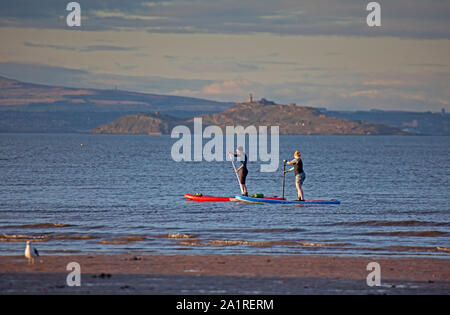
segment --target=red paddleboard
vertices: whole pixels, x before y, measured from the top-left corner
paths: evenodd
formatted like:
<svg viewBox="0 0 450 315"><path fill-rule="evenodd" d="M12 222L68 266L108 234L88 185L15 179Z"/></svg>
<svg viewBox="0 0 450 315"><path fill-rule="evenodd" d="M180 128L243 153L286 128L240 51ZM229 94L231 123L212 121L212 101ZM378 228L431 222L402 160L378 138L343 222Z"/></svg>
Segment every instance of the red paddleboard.
<svg viewBox="0 0 450 315"><path fill-rule="evenodd" d="M187 199L191 201L202 202L217 202L232 201L236 201L235 197L228 197L208 196L199 196L191 194L186 194L183 196ZM272 197L268 197L264 199L279 200L285 200L284 198Z"/></svg>
<svg viewBox="0 0 450 315"><path fill-rule="evenodd" d="M215 201L213 202L226 201L231 201L235 199L234 197L226 197L208 196L199 196L191 194L187 194L187 192L184 196L185 198L193 201L204 202L210 202Z"/></svg>

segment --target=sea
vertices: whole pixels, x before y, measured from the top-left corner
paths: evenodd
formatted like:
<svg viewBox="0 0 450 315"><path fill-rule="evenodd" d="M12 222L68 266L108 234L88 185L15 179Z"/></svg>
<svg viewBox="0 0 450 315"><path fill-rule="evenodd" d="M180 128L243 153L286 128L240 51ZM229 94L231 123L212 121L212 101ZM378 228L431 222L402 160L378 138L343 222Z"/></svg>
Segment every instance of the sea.
<svg viewBox="0 0 450 315"><path fill-rule="evenodd" d="M262 193L266 196L281 196L283 183L282 159L293 159L293 151L301 151L306 177L303 187L306 199L336 199L342 202L338 205L303 205L226 202L188 202L184 197L185 193L219 196L233 196L241 192L231 161L174 161L171 151L176 140L167 135L26 134L0 134L0 255L23 255L26 240L30 240L42 255L131 253L136 254L183 254L188 255L225 254L429 257L450 258L450 136L351 136L281 135L279 139L279 168L273 172L261 172L260 165L268 162L250 161L247 185L250 194ZM295 179L292 171L286 174L285 194L287 199L296 199Z"/></svg>

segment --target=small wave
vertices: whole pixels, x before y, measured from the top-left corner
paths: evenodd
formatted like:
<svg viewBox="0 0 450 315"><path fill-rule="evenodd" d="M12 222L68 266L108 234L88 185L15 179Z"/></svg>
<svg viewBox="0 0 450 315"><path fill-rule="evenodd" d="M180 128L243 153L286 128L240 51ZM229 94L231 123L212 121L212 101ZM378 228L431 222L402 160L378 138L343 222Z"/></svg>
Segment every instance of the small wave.
<svg viewBox="0 0 450 315"><path fill-rule="evenodd" d="M234 240L206 240L202 241L198 240L191 240L187 241L181 241L177 243L178 245L189 246L219 246L223 247L228 246L235 246L242 245L256 247L270 247L274 245L284 245L295 244L298 242L290 241L256 241Z"/></svg>
<svg viewBox="0 0 450 315"><path fill-rule="evenodd" d="M67 249L53 249L55 250L50 249L46 249L45 252L47 254L73 254L82 253L82 251L81 250Z"/></svg>
<svg viewBox="0 0 450 315"><path fill-rule="evenodd" d="M204 243L198 240L189 240L187 241L180 241L176 244L183 246L209 246L208 244L204 244Z"/></svg>
<svg viewBox="0 0 450 315"><path fill-rule="evenodd" d="M367 220L369 221L346 222L340 222L332 224L333 225L338 225L359 226L450 226L450 222L442 222L420 221L414 220L394 221L372 220Z"/></svg>
<svg viewBox="0 0 450 315"><path fill-rule="evenodd" d="M155 235L155 237L164 238L172 238L179 239L177 238L186 239L195 238L199 235L195 234L189 235L188 234L176 233L166 233L168 234L163 234Z"/></svg>
<svg viewBox="0 0 450 315"><path fill-rule="evenodd" d="M210 240L209 242L214 245L225 246L230 246L243 245L261 247L268 247L272 246L272 242L268 241L267 242L261 241L263 242L253 241L233 240Z"/></svg>
<svg viewBox="0 0 450 315"><path fill-rule="evenodd" d="M442 247L438 246L436 247L437 251L441 251L445 252L450 253L450 248L446 247Z"/></svg>
<svg viewBox="0 0 450 315"><path fill-rule="evenodd" d="M181 241L177 243L178 245L187 246L232 246L243 245L261 247L267 247L271 246L271 242L257 242L253 241L231 240L208 240L204 241L196 240L191 240L189 241Z"/></svg>
<svg viewBox="0 0 450 315"><path fill-rule="evenodd" d="M34 235L12 234L2 234L0 237L0 242L24 242L28 241L37 242L44 242L55 239L62 240L88 240L97 238L96 236L90 235L61 234L51 235Z"/></svg>
<svg viewBox="0 0 450 315"><path fill-rule="evenodd" d="M24 228L30 229L37 228L58 228L71 227L75 225L56 223L38 223L36 224L14 225L8 225L0 226L0 228L4 229L13 228L19 228L17 229Z"/></svg>
<svg viewBox="0 0 450 315"><path fill-rule="evenodd" d="M47 241L48 237L47 236L37 235L36 236L32 235L12 234L3 234L1 235L0 236L0 242L24 242L28 241L39 242Z"/></svg>
<svg viewBox="0 0 450 315"><path fill-rule="evenodd" d="M400 252L406 251L409 252L445 252L450 253L450 248L442 247L438 246L434 247L430 247L412 246L391 246L384 249L380 249L380 250L384 250Z"/></svg>
<svg viewBox="0 0 450 315"><path fill-rule="evenodd" d="M293 246L312 247L310 246L319 247L342 246L349 245L345 243L321 243L303 242L283 240L273 241L257 241L235 240L207 240L203 241L199 240L190 240L188 241L181 241L177 243L178 245L189 246L236 246L240 245L256 247L261 247L284 246Z"/></svg>
<svg viewBox="0 0 450 315"><path fill-rule="evenodd" d="M403 236L422 237L427 237L446 236L450 236L450 232L436 231L396 231L392 232L377 232L367 233L366 235L387 236Z"/></svg>
<svg viewBox="0 0 450 315"><path fill-rule="evenodd" d="M103 225L95 225L93 226L81 226L80 229L87 230L98 229L102 229L106 227Z"/></svg>
<svg viewBox="0 0 450 315"><path fill-rule="evenodd" d="M265 229L254 229L250 230L250 232L257 233L276 233L281 232L281 233L300 232L305 230L298 228L297 228L269 228Z"/></svg>
<svg viewBox="0 0 450 315"><path fill-rule="evenodd" d="M345 243L322 243L304 242L299 242L298 244L302 246L309 247L327 247L342 246L346 246L349 244Z"/></svg>
<svg viewBox="0 0 450 315"><path fill-rule="evenodd" d="M148 239L144 236L140 236L136 235L137 236L131 236L119 237L105 240L101 240L97 243L106 244L117 245L122 244L126 244L139 241L144 241Z"/></svg>
<svg viewBox="0 0 450 315"><path fill-rule="evenodd" d="M245 229L241 228L237 229L238 228L234 229L229 228L231 229L213 229L203 230L206 232L210 232L214 233L218 232L233 233L240 233L244 232L255 233L280 233L278 232L284 233L301 232L306 230L299 228L270 228L250 229Z"/></svg>
<svg viewBox="0 0 450 315"><path fill-rule="evenodd" d="M67 240L87 240L99 238L97 236L89 235L52 235L48 238L52 239Z"/></svg>

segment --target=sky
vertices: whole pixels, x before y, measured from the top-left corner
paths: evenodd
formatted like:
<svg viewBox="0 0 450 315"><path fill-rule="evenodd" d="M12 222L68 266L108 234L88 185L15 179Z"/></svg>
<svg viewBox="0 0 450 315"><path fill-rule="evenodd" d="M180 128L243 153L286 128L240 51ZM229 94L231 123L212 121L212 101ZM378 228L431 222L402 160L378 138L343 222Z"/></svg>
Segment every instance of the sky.
<svg viewBox="0 0 450 315"><path fill-rule="evenodd" d="M379 1L381 26L369 27L366 22L368 1L354 0L175 0L171 1L127 0L91 0L77 1L81 8L81 26L69 27L66 21L68 0L1 0L0 8L0 76L28 82L86 88L118 88L124 90L204 98L214 100L236 102L246 101L250 92L256 99L265 98L283 104L294 103L333 110L368 110L372 109L422 111L450 111L450 0L401 0Z"/></svg>

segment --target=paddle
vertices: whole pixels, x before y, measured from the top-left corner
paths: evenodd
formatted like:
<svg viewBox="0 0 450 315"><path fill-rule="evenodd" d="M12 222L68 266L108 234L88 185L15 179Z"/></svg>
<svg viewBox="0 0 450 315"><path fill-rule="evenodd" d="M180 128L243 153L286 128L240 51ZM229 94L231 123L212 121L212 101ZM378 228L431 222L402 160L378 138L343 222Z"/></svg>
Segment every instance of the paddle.
<svg viewBox="0 0 450 315"><path fill-rule="evenodd" d="M283 175L282 190L282 198L284 199L285 183L285 172L286 164L286 160L284 160L283 163Z"/></svg>
<svg viewBox="0 0 450 315"><path fill-rule="evenodd" d="M229 153L230 157L233 167L234 170L238 181L239 183L240 189L243 196L244 192L244 191L238 175L236 171L236 168L233 160L233 156L231 156L231 153Z"/></svg>

